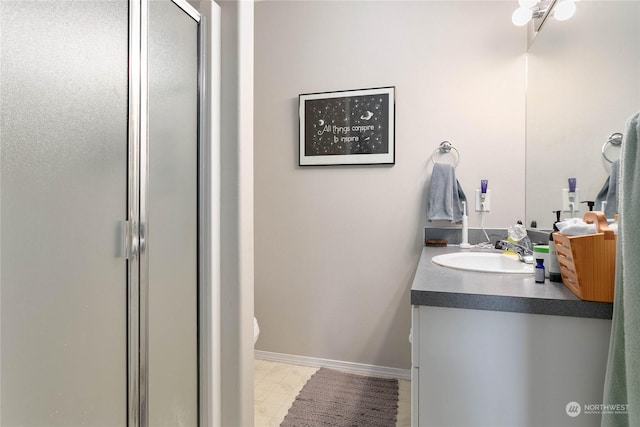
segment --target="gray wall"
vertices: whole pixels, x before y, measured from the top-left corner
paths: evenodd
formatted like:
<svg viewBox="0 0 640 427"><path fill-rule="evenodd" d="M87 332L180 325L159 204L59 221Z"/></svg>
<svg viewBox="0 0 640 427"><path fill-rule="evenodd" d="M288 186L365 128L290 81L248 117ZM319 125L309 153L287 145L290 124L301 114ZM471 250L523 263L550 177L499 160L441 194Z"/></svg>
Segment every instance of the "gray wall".
<svg viewBox="0 0 640 427"><path fill-rule="evenodd" d="M255 5L255 164L255 309L261 328L258 350L409 369L410 363L410 304L409 291L422 246L422 228L426 225L425 190L431 171L430 155L442 140L450 140L462 154L456 174L469 197L482 179L488 179L492 194L492 211L485 217L485 226L506 226L524 217L525 67L526 29L513 26L510 19L515 2L403 2L294 2L266 1ZM396 85L396 164L392 166L327 167L297 167L298 95L304 93L386 86ZM470 226L480 225L480 216L474 212L470 214Z"/></svg>

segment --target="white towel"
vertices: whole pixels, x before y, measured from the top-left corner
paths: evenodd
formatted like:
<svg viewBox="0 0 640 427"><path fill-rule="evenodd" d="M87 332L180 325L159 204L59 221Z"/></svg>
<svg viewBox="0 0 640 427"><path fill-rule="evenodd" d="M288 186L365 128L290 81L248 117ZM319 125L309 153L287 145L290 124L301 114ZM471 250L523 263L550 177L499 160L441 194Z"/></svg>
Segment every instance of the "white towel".
<svg viewBox="0 0 640 427"><path fill-rule="evenodd" d="M580 218L572 218L563 221L557 222L556 225L560 232L561 233L570 236L575 236L593 234L597 233L596 224L589 224L585 222Z"/></svg>
<svg viewBox="0 0 640 427"><path fill-rule="evenodd" d="M434 165L428 191L428 196L427 217L429 221L438 220L447 220L453 222L461 222L463 210L461 201L466 201L466 197L458 181L455 176L455 169L452 165L437 163Z"/></svg>
<svg viewBox="0 0 640 427"><path fill-rule="evenodd" d="M616 250L616 270L614 296L614 306L611 337L604 390L603 405L628 405L627 410L619 413L603 413L601 423L602 427L613 427L640 426L640 352L640 276L640 265L637 261L640 251L640 220L640 198L637 191L640 186L640 112L628 120L621 152L619 193L619 231Z"/></svg>

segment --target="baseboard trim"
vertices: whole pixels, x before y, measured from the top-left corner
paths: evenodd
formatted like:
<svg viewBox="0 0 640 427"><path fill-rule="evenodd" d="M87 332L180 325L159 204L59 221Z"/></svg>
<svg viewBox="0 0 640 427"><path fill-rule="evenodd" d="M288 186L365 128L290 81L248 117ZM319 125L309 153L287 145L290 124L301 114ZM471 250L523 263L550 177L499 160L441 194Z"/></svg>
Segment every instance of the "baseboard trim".
<svg viewBox="0 0 640 427"><path fill-rule="evenodd" d="M356 374L398 379L407 380L411 380L411 370L350 362L296 355L271 352L258 350L254 350L255 359L313 367L324 367L328 368Z"/></svg>

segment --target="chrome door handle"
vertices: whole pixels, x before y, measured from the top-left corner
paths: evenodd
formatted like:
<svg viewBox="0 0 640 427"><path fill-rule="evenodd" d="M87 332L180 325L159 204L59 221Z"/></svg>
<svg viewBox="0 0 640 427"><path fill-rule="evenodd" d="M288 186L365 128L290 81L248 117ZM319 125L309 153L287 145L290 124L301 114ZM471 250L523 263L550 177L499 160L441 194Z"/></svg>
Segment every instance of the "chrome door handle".
<svg viewBox="0 0 640 427"><path fill-rule="evenodd" d="M119 222L120 229L119 236L120 241L118 245L117 257L127 259L132 259L138 256L140 251L140 239L136 237L138 234L138 223L124 220Z"/></svg>
<svg viewBox="0 0 640 427"><path fill-rule="evenodd" d="M137 255L138 255L146 250L146 226L144 223L140 223L139 228L139 234L138 232L139 237L138 248L137 246L138 251Z"/></svg>

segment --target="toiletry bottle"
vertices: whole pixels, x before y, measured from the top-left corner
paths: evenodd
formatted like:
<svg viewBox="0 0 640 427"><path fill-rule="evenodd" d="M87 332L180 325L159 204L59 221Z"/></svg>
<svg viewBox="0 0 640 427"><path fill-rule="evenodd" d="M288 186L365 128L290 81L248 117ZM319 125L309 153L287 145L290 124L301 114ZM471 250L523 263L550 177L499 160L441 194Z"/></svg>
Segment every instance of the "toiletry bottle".
<svg viewBox="0 0 640 427"><path fill-rule="evenodd" d="M593 210L595 203L594 201L583 201L579 203L586 203L589 211L593 211Z"/></svg>
<svg viewBox="0 0 640 427"><path fill-rule="evenodd" d="M545 267L549 265L549 246L547 245L538 244L533 246L533 254L535 259L542 259ZM549 279L549 272L547 268L545 268L545 277Z"/></svg>
<svg viewBox="0 0 640 427"><path fill-rule="evenodd" d="M557 252L553 238L553 232L557 232L559 230L556 224L560 221L560 210L555 210L557 211L553 211L556 215L556 220L553 225L553 230L549 236L549 263L548 267L549 273L549 277L550 281L557 282L562 282L562 278L560 272L560 268L558 262Z"/></svg>
<svg viewBox="0 0 640 427"><path fill-rule="evenodd" d="M544 261L542 258L538 258L537 260L536 258L535 275L535 282L538 283L544 283L545 281L545 272Z"/></svg>

